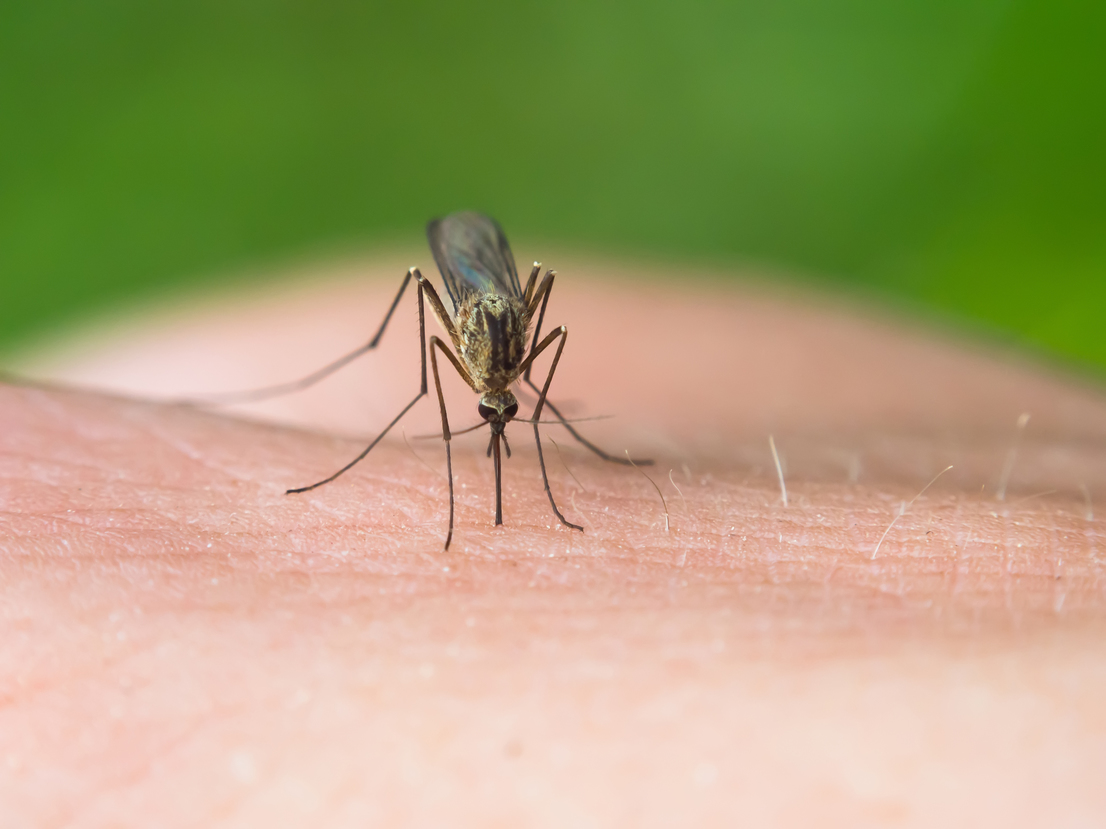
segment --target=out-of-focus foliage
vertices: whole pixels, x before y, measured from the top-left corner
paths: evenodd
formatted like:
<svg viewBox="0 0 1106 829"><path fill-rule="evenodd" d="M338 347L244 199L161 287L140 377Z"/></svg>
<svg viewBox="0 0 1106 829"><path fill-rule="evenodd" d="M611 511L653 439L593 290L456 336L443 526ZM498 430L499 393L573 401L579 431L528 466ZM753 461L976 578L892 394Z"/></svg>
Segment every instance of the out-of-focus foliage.
<svg viewBox="0 0 1106 829"><path fill-rule="evenodd" d="M9 0L0 7L0 339L9 343L34 329L137 292L315 248L399 236L415 239L428 217L465 206L493 212L511 233L641 254L759 261L806 272L971 319L1090 364L1106 367L1106 339L1098 334L1106 299L1106 4L1060 0L908 0L902 3L799 0L736 2L380 3L205 0L182 2Z"/></svg>

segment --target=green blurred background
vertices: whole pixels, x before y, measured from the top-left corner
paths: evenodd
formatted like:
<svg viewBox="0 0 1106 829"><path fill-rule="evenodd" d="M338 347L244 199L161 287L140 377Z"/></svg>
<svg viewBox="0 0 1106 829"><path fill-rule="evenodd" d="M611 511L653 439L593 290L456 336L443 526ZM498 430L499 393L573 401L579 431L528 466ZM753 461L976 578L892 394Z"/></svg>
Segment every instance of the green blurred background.
<svg viewBox="0 0 1106 829"><path fill-rule="evenodd" d="M1106 157L1106 4L1099 2L976 0L706 2L402 3L101 0L95 3L6 0L0 9L0 347L125 299L291 256L382 241L415 241L427 217L466 206L492 212L515 237L558 240L588 249L709 262L754 262L966 321L1102 373L1106 366Z"/></svg>

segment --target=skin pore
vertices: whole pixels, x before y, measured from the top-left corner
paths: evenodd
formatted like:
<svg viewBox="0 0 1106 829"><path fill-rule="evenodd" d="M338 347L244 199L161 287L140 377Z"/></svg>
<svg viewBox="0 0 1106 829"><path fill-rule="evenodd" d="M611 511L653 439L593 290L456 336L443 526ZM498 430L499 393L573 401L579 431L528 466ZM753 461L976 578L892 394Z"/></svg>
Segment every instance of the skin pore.
<svg viewBox="0 0 1106 829"><path fill-rule="evenodd" d="M444 455L434 392L362 463L327 487L291 497L284 490L320 479L351 460L419 388L413 291L378 350L308 392L226 411L174 405L173 398L295 379L352 348L375 330L410 260L332 269L321 277L143 315L106 339L77 339L21 361L21 373L50 381L0 385L0 505L0 826L665 826L1064 825L1097 823L1106 809L1101 778L1106 762L1106 395L1069 377L857 309L748 285L639 279L613 266L561 261L545 327L565 324L571 334L549 394L569 417L614 416L577 426L604 449L656 459L642 470L602 462L555 425L543 427L546 461L558 506L584 533L558 525L542 489L530 425L508 424L513 456L504 466L504 526L495 529L487 427L454 439L458 522L447 554ZM477 399L443 362L445 394L454 431L479 422ZM535 403L520 392L522 418Z"/></svg>

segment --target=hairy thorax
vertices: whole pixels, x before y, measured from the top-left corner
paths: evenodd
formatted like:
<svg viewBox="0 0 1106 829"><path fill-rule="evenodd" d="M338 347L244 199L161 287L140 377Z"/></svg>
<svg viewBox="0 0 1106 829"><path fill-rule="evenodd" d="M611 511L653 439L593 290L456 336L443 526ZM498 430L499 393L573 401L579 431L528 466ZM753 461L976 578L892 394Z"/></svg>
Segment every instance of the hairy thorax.
<svg viewBox="0 0 1106 829"><path fill-rule="evenodd" d="M527 331L529 320L525 304L520 299L498 295L484 295L467 300L458 311L456 322L458 337L457 348L473 380L481 390L504 390L517 379L519 367L525 356Z"/></svg>

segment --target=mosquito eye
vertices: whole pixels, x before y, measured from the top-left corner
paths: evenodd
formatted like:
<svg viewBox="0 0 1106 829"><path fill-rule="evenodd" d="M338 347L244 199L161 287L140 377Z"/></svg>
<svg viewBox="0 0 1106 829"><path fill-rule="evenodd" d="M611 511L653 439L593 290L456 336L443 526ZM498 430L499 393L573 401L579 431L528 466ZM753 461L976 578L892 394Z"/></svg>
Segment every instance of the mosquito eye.
<svg viewBox="0 0 1106 829"><path fill-rule="evenodd" d="M481 403L478 406L478 412L481 417L487 420L497 415L496 410Z"/></svg>
<svg viewBox="0 0 1106 829"><path fill-rule="evenodd" d="M504 417L509 420L514 418L518 412L518 404L514 403L509 406L504 412Z"/></svg>

